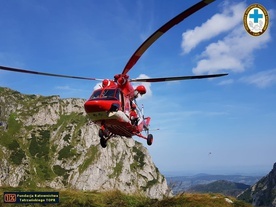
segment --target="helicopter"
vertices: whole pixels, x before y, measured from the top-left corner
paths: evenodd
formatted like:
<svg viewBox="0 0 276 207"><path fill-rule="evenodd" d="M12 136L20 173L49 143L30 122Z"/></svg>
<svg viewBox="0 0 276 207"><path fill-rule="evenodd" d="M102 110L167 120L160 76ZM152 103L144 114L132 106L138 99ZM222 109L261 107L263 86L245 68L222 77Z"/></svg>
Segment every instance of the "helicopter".
<svg viewBox="0 0 276 207"><path fill-rule="evenodd" d="M179 14L166 23L157 30L142 43L129 59L122 72L114 76L114 79L103 79L66 75L49 73L4 66L0 66L1 70L39 75L51 76L63 78L69 78L86 80L101 81L100 88L94 90L89 99L85 102L84 107L85 111L92 122L100 126L98 133L100 140L100 144L103 148L107 147L108 140L117 135L129 138L136 136L146 140L148 145L152 145L153 141L153 135L149 133L149 129L151 118L144 116L143 109L139 108L137 102L137 98L147 93L145 85L139 85L135 87L131 84L134 82L149 82L153 83L158 82L172 81L197 79L214 78L229 75L225 73L203 75L181 76L170 77L148 78L144 78L130 79L128 73L133 67L147 49L159 38L170 29L188 17L214 1L215 0L202 0Z"/></svg>

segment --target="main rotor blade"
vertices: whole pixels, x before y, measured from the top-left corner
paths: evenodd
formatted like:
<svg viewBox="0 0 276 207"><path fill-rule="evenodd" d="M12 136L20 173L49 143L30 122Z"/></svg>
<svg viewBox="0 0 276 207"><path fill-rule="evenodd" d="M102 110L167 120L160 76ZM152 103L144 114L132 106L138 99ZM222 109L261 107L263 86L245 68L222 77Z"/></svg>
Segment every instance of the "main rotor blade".
<svg viewBox="0 0 276 207"><path fill-rule="evenodd" d="M137 79L132 79L129 81L134 82L162 82L169 81L186 80L197 79L212 78L224 76L229 75L227 74L212 74L210 75L204 75L188 76L183 76L171 77L157 78L153 78Z"/></svg>
<svg viewBox="0 0 276 207"><path fill-rule="evenodd" d="M204 7L210 3L214 1L215 0L202 0L176 16L161 27L151 35L148 39L143 42L137 50L136 50L127 63L122 73L123 75L127 74L130 70L136 63L146 50L160 37L166 32L174 26L179 23L192 14L196 12Z"/></svg>
<svg viewBox="0 0 276 207"><path fill-rule="evenodd" d="M52 76L56 77L69 78L77 79L88 80L103 80L101 79L91 78L75 76L66 75L58 74L47 73L35 71L22 69L9 67L4 66L0 66L0 69L3 70L15 72L25 73L39 75Z"/></svg>

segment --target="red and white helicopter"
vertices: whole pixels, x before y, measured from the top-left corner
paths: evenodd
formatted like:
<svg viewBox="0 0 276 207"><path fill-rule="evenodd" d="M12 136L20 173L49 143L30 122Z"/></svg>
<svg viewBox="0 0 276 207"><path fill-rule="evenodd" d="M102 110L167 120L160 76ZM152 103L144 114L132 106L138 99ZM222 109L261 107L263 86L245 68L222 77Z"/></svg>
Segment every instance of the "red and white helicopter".
<svg viewBox="0 0 276 207"><path fill-rule="evenodd" d="M25 73L58 77L88 80L95 80L102 81L101 88L94 91L89 99L84 104L85 111L92 121L100 126L99 133L101 147L105 148L109 139L116 135L124 136L130 138L135 135L139 137L147 140L147 144L150 145L153 143L153 135L149 133L150 117L145 117L140 109L137 105L136 100L138 96L146 93L146 88L142 85L135 87L130 83L135 82L157 82L183 80L213 78L228 75L226 74L216 74L206 75L186 76L139 79L130 79L127 73L129 72L143 54L157 39L174 26L182 21L186 18L204 7L214 0L202 0L184 11L173 18L157 30L147 39L146 39L134 53L129 60L121 73L114 76L114 79L100 79L66 75L47 73L4 66L0 66L0 69L9 71ZM141 134L145 131L146 135Z"/></svg>

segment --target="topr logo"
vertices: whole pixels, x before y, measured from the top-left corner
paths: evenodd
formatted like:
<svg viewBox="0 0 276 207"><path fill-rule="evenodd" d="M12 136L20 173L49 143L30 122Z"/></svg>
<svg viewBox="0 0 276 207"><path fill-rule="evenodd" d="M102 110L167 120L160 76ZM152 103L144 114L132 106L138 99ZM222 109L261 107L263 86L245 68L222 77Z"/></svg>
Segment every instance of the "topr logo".
<svg viewBox="0 0 276 207"><path fill-rule="evenodd" d="M7 203L15 203L17 199L16 194L14 193L5 193L4 196L4 202Z"/></svg>
<svg viewBox="0 0 276 207"><path fill-rule="evenodd" d="M267 10L260 4L256 3L249 6L248 7L245 11L243 19L244 26L246 30L250 35L255 36L259 36L261 35L267 30L269 22L269 16Z"/></svg>

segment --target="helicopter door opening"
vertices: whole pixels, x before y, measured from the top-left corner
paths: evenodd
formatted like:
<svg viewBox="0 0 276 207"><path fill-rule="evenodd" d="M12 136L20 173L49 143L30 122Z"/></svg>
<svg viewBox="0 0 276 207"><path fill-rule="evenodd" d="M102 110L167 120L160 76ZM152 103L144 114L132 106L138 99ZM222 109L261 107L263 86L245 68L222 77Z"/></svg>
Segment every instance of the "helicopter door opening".
<svg viewBox="0 0 276 207"><path fill-rule="evenodd" d="M121 103L121 107L123 112L124 110L124 97L122 91L118 89L117 92L117 93L119 97L119 99L118 99Z"/></svg>

